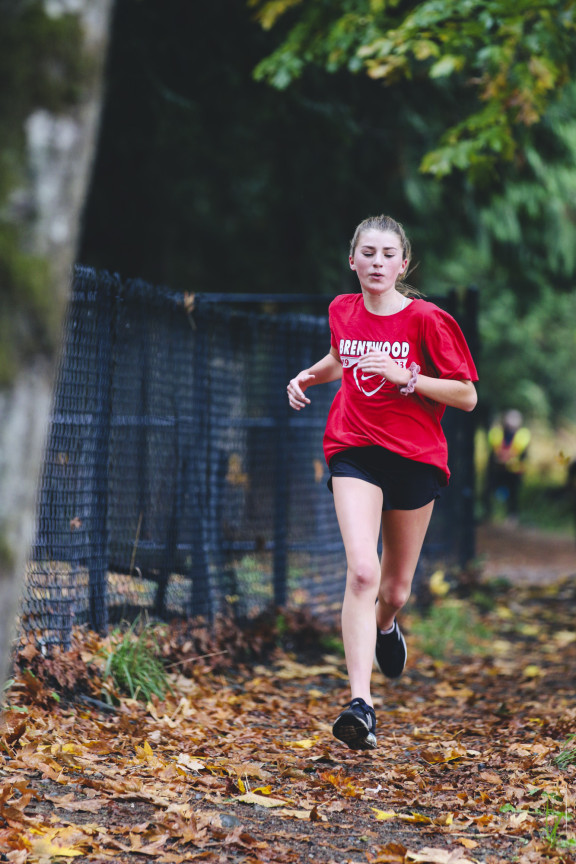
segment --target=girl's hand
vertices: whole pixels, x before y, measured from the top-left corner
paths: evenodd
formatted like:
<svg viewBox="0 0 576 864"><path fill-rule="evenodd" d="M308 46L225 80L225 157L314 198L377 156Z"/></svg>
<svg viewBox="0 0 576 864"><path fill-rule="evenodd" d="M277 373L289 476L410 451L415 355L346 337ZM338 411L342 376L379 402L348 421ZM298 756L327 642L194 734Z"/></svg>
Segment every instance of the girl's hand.
<svg viewBox="0 0 576 864"><path fill-rule="evenodd" d="M312 383L315 376L307 371L305 369L289 382L287 389L288 398L290 406L295 410L299 410L307 404L310 404L310 400L304 394L305 389Z"/></svg>
<svg viewBox="0 0 576 864"><path fill-rule="evenodd" d="M371 348L357 363L357 367L368 373L380 375L393 384L403 386L407 383L410 378L410 372L402 367L388 354Z"/></svg>

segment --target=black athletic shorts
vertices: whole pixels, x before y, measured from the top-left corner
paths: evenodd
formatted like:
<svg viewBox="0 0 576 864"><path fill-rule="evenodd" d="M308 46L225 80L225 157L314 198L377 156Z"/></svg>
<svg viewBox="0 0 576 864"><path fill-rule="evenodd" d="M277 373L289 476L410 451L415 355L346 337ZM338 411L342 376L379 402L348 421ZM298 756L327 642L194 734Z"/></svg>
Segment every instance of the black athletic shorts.
<svg viewBox="0 0 576 864"><path fill-rule="evenodd" d="M383 493L383 510L413 510L424 506L440 496L444 476L438 467L409 459L379 446L367 446L346 449L335 454L329 461L330 478L327 486L332 492L332 477L355 477L380 487Z"/></svg>

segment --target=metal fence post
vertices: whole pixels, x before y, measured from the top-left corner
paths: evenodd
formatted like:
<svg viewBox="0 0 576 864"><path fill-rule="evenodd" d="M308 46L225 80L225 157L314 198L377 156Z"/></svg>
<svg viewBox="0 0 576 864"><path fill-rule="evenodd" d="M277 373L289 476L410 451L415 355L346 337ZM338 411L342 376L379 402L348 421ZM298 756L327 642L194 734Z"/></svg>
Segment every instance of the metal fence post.
<svg viewBox="0 0 576 864"><path fill-rule="evenodd" d="M93 459L90 472L89 521L89 554L88 559L89 581L89 625L96 633L107 634L108 625L107 586L108 560L108 530L107 521L108 499L108 467L111 415L112 369L113 336L116 328L116 293L119 286L115 279L100 280L98 286L98 307L93 310L100 326L96 345L94 366L96 375L93 393L91 443L93 450Z"/></svg>
<svg viewBox="0 0 576 864"><path fill-rule="evenodd" d="M203 616L209 620L213 619L209 564L210 555L207 526L209 498L208 478L209 474L209 456L210 412L208 379L210 372L210 361L206 319L202 316L200 304L197 309L194 350L193 410L194 430L193 469L192 473L197 516L193 548L190 613L192 617Z"/></svg>
<svg viewBox="0 0 576 864"><path fill-rule="evenodd" d="M288 341L286 332L283 332L283 344L278 345L277 355L276 372L272 379L276 382L275 404L276 442L275 464L276 468L276 482L274 502L274 600L276 607L285 606L287 599L287 580L288 562L287 558L288 512L288 416L289 409L285 389L287 379L287 351Z"/></svg>

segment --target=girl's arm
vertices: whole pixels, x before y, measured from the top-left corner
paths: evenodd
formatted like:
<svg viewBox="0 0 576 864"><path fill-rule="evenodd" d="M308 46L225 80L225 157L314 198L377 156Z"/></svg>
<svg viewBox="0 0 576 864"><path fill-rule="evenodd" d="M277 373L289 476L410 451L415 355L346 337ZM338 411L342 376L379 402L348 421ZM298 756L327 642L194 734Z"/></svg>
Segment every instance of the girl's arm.
<svg viewBox="0 0 576 864"><path fill-rule="evenodd" d="M477 404L477 393L473 383L469 380L441 379L418 374L414 390L417 394L448 406L471 412ZM400 387L405 386L411 378L411 372L401 367L387 354L375 350L371 350L359 360L358 367L369 373L379 374L385 377L392 383Z"/></svg>
<svg viewBox="0 0 576 864"><path fill-rule="evenodd" d="M292 408L299 410L311 401L304 395L304 391L311 385L326 383L341 379L342 375L342 367L338 353L335 349L331 348L328 354L310 368L303 370L291 380L287 388L289 403Z"/></svg>
<svg viewBox="0 0 576 864"><path fill-rule="evenodd" d="M414 392L420 395L445 405L470 412L474 409L477 403L477 393L474 384L469 380L438 379L418 374ZM401 387L410 379L410 371L402 370L405 374Z"/></svg>

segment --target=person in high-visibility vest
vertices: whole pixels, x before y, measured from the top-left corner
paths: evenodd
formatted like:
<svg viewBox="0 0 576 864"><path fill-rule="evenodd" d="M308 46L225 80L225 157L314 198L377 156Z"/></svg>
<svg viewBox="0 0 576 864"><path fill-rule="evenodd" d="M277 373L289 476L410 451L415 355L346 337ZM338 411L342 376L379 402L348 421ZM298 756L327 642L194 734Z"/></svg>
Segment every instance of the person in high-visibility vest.
<svg viewBox="0 0 576 864"><path fill-rule="evenodd" d="M505 413L502 423L496 424L489 430L488 439L490 450L488 468L486 506L488 516L490 515L493 498L500 493L504 494L508 517L517 518L519 493L524 472L531 436L529 429L523 425L522 414L516 410L510 410Z"/></svg>

